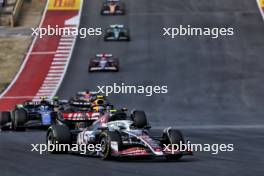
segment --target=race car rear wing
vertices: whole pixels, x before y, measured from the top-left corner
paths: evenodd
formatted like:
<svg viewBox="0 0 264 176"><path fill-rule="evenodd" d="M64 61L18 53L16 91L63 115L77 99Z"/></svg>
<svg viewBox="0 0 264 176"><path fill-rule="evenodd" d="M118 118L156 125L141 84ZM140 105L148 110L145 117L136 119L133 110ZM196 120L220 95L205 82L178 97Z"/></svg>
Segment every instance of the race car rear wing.
<svg viewBox="0 0 264 176"><path fill-rule="evenodd" d="M116 27L120 28L124 28L124 25L118 24L113 24L115 25L110 25L110 28L115 28Z"/></svg>
<svg viewBox="0 0 264 176"><path fill-rule="evenodd" d="M87 113L79 112L75 112L73 113L62 113L62 116L64 120L69 121L77 121L75 122L81 121L85 121L98 120L100 117L100 113L89 112Z"/></svg>
<svg viewBox="0 0 264 176"><path fill-rule="evenodd" d="M96 57L104 57L102 56L108 57L112 57L114 55L110 54L96 54Z"/></svg>
<svg viewBox="0 0 264 176"><path fill-rule="evenodd" d="M120 2L120 0L107 0L107 2Z"/></svg>

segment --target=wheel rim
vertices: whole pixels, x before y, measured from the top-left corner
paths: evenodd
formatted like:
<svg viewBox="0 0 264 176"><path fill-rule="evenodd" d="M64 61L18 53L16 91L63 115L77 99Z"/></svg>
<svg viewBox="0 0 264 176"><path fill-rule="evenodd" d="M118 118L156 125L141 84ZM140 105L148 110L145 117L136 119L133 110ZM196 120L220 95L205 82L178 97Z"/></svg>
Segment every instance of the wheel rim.
<svg viewBox="0 0 264 176"><path fill-rule="evenodd" d="M107 143L105 138L106 137L102 138L101 143L101 151L104 155L107 147Z"/></svg>
<svg viewBox="0 0 264 176"><path fill-rule="evenodd" d="M50 132L48 136L47 142L51 144L53 144L53 142L54 142L52 137L52 133Z"/></svg>

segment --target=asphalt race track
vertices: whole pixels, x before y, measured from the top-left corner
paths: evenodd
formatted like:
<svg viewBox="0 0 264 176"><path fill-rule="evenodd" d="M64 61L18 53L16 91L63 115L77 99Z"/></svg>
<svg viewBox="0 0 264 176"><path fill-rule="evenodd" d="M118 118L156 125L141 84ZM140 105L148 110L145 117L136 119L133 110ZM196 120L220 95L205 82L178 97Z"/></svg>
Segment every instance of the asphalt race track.
<svg viewBox="0 0 264 176"><path fill-rule="evenodd" d="M105 28L109 25L117 23L126 25L131 31L131 42L104 42L102 37L94 36L84 39L78 39L72 59L66 76L58 94L62 98L68 98L74 95L77 91L87 89L95 90L98 85L110 85L114 83L130 85L168 85L169 93L147 97L143 95L127 95L113 94L109 97L115 105L132 109L142 109L146 111L149 120L153 127L159 129L168 126L172 126L181 128L186 138L193 143L225 144L232 143L236 149L232 152L221 152L217 155L213 155L208 152L196 152L194 156L185 157L179 161L171 162L141 160L103 161L99 159L72 155L54 155L46 154L40 155L35 152L30 152L30 143L45 143L45 132L27 132L23 133L5 132L0 133L0 176L21 175L46 175L50 176L61 175L106 175L121 176L200 175L241 175L263 175L264 155L263 151L264 139L264 63L263 59L264 43L264 23L257 6L255 0L184 0L126 0L127 15L115 17L103 17L99 15L100 0L91 0L84 3L81 27L100 27ZM177 37L177 39L167 39L162 36L164 27L175 27L180 24L202 27L234 27L235 35L231 37L222 37L218 39L212 39L204 37ZM101 52L109 52L120 58L121 71L117 73L88 73L88 59Z"/></svg>

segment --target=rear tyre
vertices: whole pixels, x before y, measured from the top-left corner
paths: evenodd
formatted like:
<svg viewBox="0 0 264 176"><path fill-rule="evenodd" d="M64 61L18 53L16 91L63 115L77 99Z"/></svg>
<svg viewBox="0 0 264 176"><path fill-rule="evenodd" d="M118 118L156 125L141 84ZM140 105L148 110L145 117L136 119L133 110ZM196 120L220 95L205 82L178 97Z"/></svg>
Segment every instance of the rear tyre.
<svg viewBox="0 0 264 176"><path fill-rule="evenodd" d="M91 68L93 67L92 61L91 60L88 67L88 71L91 72L92 72Z"/></svg>
<svg viewBox="0 0 264 176"><path fill-rule="evenodd" d="M119 60L117 58L113 63L113 64L116 68L115 72L118 72L119 70Z"/></svg>
<svg viewBox="0 0 264 176"><path fill-rule="evenodd" d="M11 116L10 112L0 112L0 126L1 130L7 130L11 128L6 126L5 125L9 122L11 122Z"/></svg>
<svg viewBox="0 0 264 176"><path fill-rule="evenodd" d="M132 118L134 122L134 126L137 128L143 128L147 126L148 124L146 116L144 111L133 111L132 116Z"/></svg>
<svg viewBox="0 0 264 176"><path fill-rule="evenodd" d="M17 131L25 131L25 129L24 125L27 121L27 112L25 110L21 109L16 109L18 110L15 110L14 114L14 118L12 120L12 125L14 130Z"/></svg>
<svg viewBox="0 0 264 176"><path fill-rule="evenodd" d="M181 143L184 144L184 138L181 132L181 131L173 129L171 129L167 132L169 133L164 133L163 138L164 144L168 145L169 144L177 144L179 146ZM179 159L184 155L180 154L176 155L172 154L173 155L168 155L167 154L166 159L171 160L177 160Z"/></svg>
<svg viewBox="0 0 264 176"><path fill-rule="evenodd" d="M116 145L114 146L118 147L115 149L119 151L122 150L122 142L121 137L119 133L114 131L113 132L107 131L109 132L102 132L102 134L100 136L101 151L102 155L102 159L107 160L109 160L113 158L112 154L113 152L111 146L111 142L116 142Z"/></svg>
<svg viewBox="0 0 264 176"><path fill-rule="evenodd" d="M51 124L55 124L59 118L59 116L58 112L54 112L56 111L52 112L51 113L51 118L52 116Z"/></svg>
<svg viewBox="0 0 264 176"><path fill-rule="evenodd" d="M91 67L89 67L88 70L90 72L92 72Z"/></svg>
<svg viewBox="0 0 264 176"><path fill-rule="evenodd" d="M71 134L70 130L67 126L63 125L53 125L48 129L47 136L47 140L46 138L47 144L50 144L49 148L49 152L54 154L59 153L66 153L70 150L69 149L71 142ZM65 147L63 147L63 150L61 150L54 146L58 146L61 144L68 144L70 145L65 145Z"/></svg>

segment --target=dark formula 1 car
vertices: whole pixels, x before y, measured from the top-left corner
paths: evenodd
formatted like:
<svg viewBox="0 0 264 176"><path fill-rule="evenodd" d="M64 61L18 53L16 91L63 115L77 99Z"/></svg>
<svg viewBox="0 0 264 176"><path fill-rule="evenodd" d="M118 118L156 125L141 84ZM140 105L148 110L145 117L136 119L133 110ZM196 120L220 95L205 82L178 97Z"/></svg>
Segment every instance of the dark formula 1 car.
<svg viewBox="0 0 264 176"><path fill-rule="evenodd" d="M88 102L89 102L96 98L97 95L99 95L98 92L94 91L87 90L85 91L81 91L77 92L75 97L72 98L75 99L80 100L84 100Z"/></svg>
<svg viewBox="0 0 264 176"><path fill-rule="evenodd" d="M92 104L89 102L84 101L86 100L70 100L68 103L63 106L60 106L60 108L58 112L57 113L57 119L56 124L61 125L67 125L68 128L74 130L74 129L78 129L80 126L85 127L87 127L91 125L94 121L99 119L101 117L101 113L100 112L96 112L92 110Z"/></svg>
<svg viewBox="0 0 264 176"><path fill-rule="evenodd" d="M119 0L105 0L103 3L101 11L101 15L123 15L125 14L125 10L124 3L123 3Z"/></svg>
<svg viewBox="0 0 264 176"><path fill-rule="evenodd" d="M110 27L106 29L106 32L104 38L105 41L130 41L130 37L128 29L124 28L124 25L114 24L116 25L110 25Z"/></svg>
<svg viewBox="0 0 264 176"><path fill-rule="evenodd" d="M89 65L89 72L100 71L115 71L115 72L119 71L119 62L118 58L115 58L111 55L113 54L97 54L95 58L91 59Z"/></svg>
<svg viewBox="0 0 264 176"><path fill-rule="evenodd" d="M168 149L171 144L179 145L180 143L184 143L184 139L180 131L169 128L164 129L164 133L159 136L152 136L149 129L150 129L144 111L133 111L130 117L124 111L112 112L109 113L107 113L94 122L90 127L73 131L69 129L66 125L54 125L49 128L47 134L47 144L67 144L70 146L88 146L92 144L96 146L100 145L100 150L94 151L86 150L86 152L80 154L85 154L91 156L97 156L106 159L110 159L124 157L150 157L176 160L180 158L184 155L192 155L192 151L184 150L186 151L172 150ZM81 153L79 151L72 150L63 152ZM50 151L52 153L62 152L55 149Z"/></svg>
<svg viewBox="0 0 264 176"><path fill-rule="evenodd" d="M16 105L15 110L11 112L3 112L1 113L0 122L0 126L2 130L6 129L21 130L25 130L26 128L39 127L48 127L55 122L56 118L56 113L54 110L54 104L50 101L42 100L40 101L27 101L23 103L25 104L20 104Z"/></svg>

